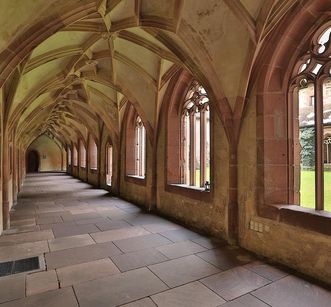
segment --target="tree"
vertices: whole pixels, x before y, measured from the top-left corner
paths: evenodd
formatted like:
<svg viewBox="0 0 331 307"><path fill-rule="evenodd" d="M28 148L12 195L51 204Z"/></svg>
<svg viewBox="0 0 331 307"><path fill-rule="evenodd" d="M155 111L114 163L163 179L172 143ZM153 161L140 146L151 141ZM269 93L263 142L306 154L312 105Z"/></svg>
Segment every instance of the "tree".
<svg viewBox="0 0 331 307"><path fill-rule="evenodd" d="M300 128L300 134L301 154L301 163L303 167L308 167L310 168L315 166L315 128L311 127L302 127L304 128Z"/></svg>

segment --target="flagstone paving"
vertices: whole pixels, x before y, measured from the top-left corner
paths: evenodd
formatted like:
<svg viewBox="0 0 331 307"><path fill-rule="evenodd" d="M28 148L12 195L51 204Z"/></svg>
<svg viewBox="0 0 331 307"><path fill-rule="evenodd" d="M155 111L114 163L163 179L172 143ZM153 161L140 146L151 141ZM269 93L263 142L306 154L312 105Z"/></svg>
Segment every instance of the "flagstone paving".
<svg viewBox="0 0 331 307"><path fill-rule="evenodd" d="M331 307L331 292L321 287L291 274L290 270L261 261L243 249L227 245L224 240L204 236L157 215L146 213L133 204L109 195L107 191L94 188L68 175L59 173L42 173L27 176L16 205L11 213L11 228L0 235L0 263L39 255L46 263L40 270L0 277L0 307L19 306L99 307L106 306L148 307L158 306L165 307L219 307L310 306Z"/></svg>

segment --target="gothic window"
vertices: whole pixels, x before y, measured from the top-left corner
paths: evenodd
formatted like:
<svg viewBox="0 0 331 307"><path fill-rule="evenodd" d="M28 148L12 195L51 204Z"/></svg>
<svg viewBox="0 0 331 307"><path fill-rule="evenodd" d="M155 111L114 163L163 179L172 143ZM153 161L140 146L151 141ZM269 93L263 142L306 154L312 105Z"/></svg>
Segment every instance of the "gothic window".
<svg viewBox="0 0 331 307"><path fill-rule="evenodd" d="M68 164L70 167L71 163L71 156L72 158L71 154L72 156L71 150L68 146L67 156L68 154L67 160L68 158Z"/></svg>
<svg viewBox="0 0 331 307"><path fill-rule="evenodd" d="M89 157L90 169L96 170L97 169L98 157L98 149L96 143L92 137L90 137L89 146Z"/></svg>
<svg viewBox="0 0 331 307"><path fill-rule="evenodd" d="M82 168L86 168L86 149L84 144L80 139L80 165Z"/></svg>
<svg viewBox="0 0 331 307"><path fill-rule="evenodd" d="M141 118L138 114L133 105L129 105L127 111L126 134L126 175L136 177L139 179L144 179L146 175L146 158L147 154L146 149L146 130L143 122Z"/></svg>
<svg viewBox="0 0 331 307"><path fill-rule="evenodd" d="M329 166L331 159L330 145L331 121L331 77L330 73L331 63L331 27L329 22L317 31L313 37L309 48L299 60L294 69L292 76L292 81L290 89L292 94L293 106L290 116L289 130L292 135L288 138L293 140L293 167L291 171L293 180L294 202L299 202L301 206L313 208L317 210L331 210L331 174Z"/></svg>
<svg viewBox="0 0 331 307"><path fill-rule="evenodd" d="M109 187L112 183L112 170L113 152L113 147L109 144L107 144L106 149L106 182Z"/></svg>
<svg viewBox="0 0 331 307"><path fill-rule="evenodd" d="M186 95L182 116L182 149L182 172L181 179L183 184L199 187L208 187L210 184L210 120L209 99L205 90L197 81L193 81Z"/></svg>
<svg viewBox="0 0 331 307"><path fill-rule="evenodd" d="M139 116L137 116L135 126L135 175L140 177L144 177L145 175L146 163L146 133L145 128L141 119Z"/></svg>
<svg viewBox="0 0 331 307"><path fill-rule="evenodd" d="M73 164L74 166L78 166L78 154L76 146L74 144L73 149Z"/></svg>

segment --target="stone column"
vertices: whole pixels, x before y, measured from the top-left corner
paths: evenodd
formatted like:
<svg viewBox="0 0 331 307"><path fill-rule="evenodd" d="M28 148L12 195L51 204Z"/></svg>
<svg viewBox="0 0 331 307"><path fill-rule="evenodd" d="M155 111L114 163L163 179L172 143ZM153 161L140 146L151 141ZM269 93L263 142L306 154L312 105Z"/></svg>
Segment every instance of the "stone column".
<svg viewBox="0 0 331 307"><path fill-rule="evenodd" d="M8 131L4 131L3 136L3 155L2 166L3 174L2 181L3 203L3 229L5 230L10 228L9 205L9 185L10 169L9 150L9 146Z"/></svg>

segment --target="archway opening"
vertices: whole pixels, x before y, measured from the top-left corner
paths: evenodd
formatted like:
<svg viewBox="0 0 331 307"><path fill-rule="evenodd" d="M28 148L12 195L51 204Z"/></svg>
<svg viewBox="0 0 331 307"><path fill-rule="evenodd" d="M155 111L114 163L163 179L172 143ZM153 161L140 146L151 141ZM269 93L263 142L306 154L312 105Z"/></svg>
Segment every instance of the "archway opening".
<svg viewBox="0 0 331 307"><path fill-rule="evenodd" d="M32 150L28 152L27 163L27 172L30 173L37 172L39 171L40 159L38 152L34 150Z"/></svg>

